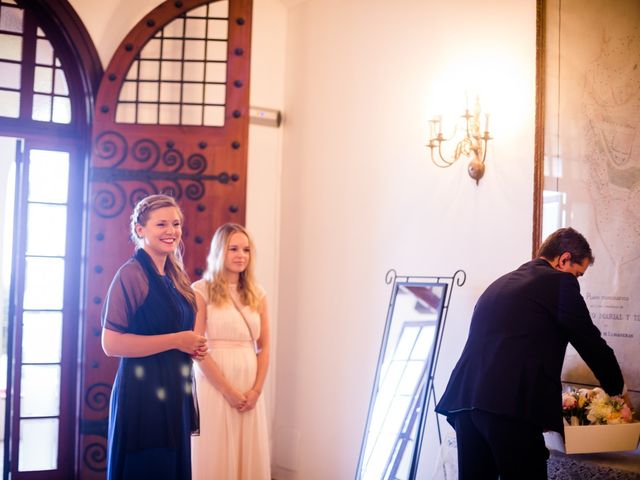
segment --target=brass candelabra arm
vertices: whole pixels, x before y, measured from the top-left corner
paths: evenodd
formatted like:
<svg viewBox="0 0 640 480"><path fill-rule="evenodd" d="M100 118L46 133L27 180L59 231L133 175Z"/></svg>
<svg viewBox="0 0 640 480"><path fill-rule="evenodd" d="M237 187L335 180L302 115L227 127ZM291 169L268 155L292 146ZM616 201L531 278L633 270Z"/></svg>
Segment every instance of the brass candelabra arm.
<svg viewBox="0 0 640 480"><path fill-rule="evenodd" d="M433 164L440 168L446 168L454 164L458 159L458 157L454 157L454 159L450 160L446 159L442 152L442 143L449 140L449 139L443 137L442 133L438 133L436 137L430 139L428 144L426 146L430 148L431 157ZM437 156L433 153L437 148Z"/></svg>

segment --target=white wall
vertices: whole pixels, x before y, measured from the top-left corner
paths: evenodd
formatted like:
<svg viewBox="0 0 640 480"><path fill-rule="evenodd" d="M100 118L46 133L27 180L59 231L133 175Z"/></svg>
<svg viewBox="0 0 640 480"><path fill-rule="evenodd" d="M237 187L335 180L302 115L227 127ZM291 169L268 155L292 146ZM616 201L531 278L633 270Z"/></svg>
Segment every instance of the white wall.
<svg viewBox="0 0 640 480"><path fill-rule="evenodd" d="M81 18L94 43L104 69L107 67L118 45L134 26L148 13L160 4L163 0L103 0L99 1L93 0L69 0L75 11Z"/></svg>
<svg viewBox="0 0 640 480"><path fill-rule="evenodd" d="M278 325L278 311L279 255L282 140L283 128L260 125L250 125L249 136L247 203L246 225L255 240L257 252L256 276L267 292L270 316L271 338L271 366L263 393L272 427L275 415L278 353L279 332ZM286 10L280 0L256 0L254 4L253 17L260 20L252 25L251 70L256 73L251 76L250 105L282 111L284 99L283 77L284 73L284 45L286 34Z"/></svg>
<svg viewBox="0 0 640 480"><path fill-rule="evenodd" d="M279 129L253 125L250 129L247 225L255 236L259 251L258 274L270 295L276 347L269 397L274 400L274 477L280 480L340 480L354 477L390 291L383 279L390 267L402 275L451 275L460 267L468 274L467 284L454 292L435 390L441 393L465 340L473 302L491 280L528 259L531 251L535 74L535 0L451 0L447 3L430 0L254 0L251 105L283 110L285 124ZM492 135L485 176L478 186L465 174L465 161L443 171L431 165L426 148L427 121L433 114L460 114L465 90L479 91L492 116ZM127 31L159 1L71 0L90 32L105 66ZM420 477L429 479L436 451L435 432L431 427L426 437Z"/></svg>
<svg viewBox="0 0 640 480"><path fill-rule="evenodd" d="M399 274L450 275L460 267L468 273L467 284L454 293L439 369L437 392L441 392L466 337L470 313L477 296L493 278L530 258L531 240L535 75L535 2L505 0L436 2L432 1L310 0L288 3L282 171L278 329L278 375L276 400L274 477L283 480L348 479L354 476L389 296L389 287L384 282L385 271L393 267ZM492 114L494 140L488 154L487 173L478 186L465 174L466 164L440 171L430 163L425 147L428 117L460 99L452 113L460 114L465 88L486 91ZM427 435L422 478L429 478L436 449L433 429ZM451 103L437 101L448 96Z"/></svg>

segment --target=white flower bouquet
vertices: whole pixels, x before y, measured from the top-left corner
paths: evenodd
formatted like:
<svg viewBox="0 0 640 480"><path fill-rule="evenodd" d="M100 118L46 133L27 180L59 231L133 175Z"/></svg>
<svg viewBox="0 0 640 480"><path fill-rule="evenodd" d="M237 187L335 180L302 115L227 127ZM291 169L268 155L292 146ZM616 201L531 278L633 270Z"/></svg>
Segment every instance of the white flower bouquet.
<svg viewBox="0 0 640 480"><path fill-rule="evenodd" d="M572 426L585 425L612 425L633 422L633 412L630 407L626 404L623 398L619 396L610 397L603 389L598 387L591 389L570 389L562 395L563 415L568 424Z"/></svg>
<svg viewBox="0 0 640 480"><path fill-rule="evenodd" d="M621 396L610 397L600 387L592 389L570 389L562 395L563 416L565 420L564 438L556 432L545 433L545 440L549 448L569 453L590 453L634 450L638 447L640 436L640 422L635 421L633 417L634 413Z"/></svg>

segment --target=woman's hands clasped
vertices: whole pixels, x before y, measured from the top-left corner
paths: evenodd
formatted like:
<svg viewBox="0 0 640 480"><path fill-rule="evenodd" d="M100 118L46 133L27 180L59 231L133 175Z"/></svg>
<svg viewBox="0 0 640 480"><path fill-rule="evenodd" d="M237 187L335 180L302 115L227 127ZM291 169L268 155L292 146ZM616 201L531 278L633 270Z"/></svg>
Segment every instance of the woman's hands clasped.
<svg viewBox="0 0 640 480"><path fill-rule="evenodd" d="M242 413L252 410L255 406L260 394L260 393L253 389L243 393L231 386L229 386L222 392L224 397L231 407Z"/></svg>
<svg viewBox="0 0 640 480"><path fill-rule="evenodd" d="M222 391L224 397L231 407L239 411L244 411L242 410L246 404L246 396L232 386L228 386L224 391Z"/></svg>
<svg viewBox="0 0 640 480"><path fill-rule="evenodd" d="M246 412L254 408L259 397L260 393L253 389L252 389L244 394L245 400L244 405L237 409L241 412Z"/></svg>
<svg viewBox="0 0 640 480"><path fill-rule="evenodd" d="M208 352L207 341L205 337L189 330L185 331L177 332L177 347L179 350L188 354L195 360L202 360Z"/></svg>

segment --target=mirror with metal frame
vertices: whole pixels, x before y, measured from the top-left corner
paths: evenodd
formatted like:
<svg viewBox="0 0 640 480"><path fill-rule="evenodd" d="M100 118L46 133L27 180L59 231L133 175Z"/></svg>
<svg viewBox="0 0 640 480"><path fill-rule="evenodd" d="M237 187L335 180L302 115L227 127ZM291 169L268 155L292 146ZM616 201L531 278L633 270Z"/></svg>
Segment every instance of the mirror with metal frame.
<svg viewBox="0 0 640 480"><path fill-rule="evenodd" d="M369 410L355 480L375 480L390 479L407 480L415 477L429 397L433 395L433 375L437 361L437 352L444 325L453 277L397 277L392 269L387 276L387 283L393 282L392 290Z"/></svg>

